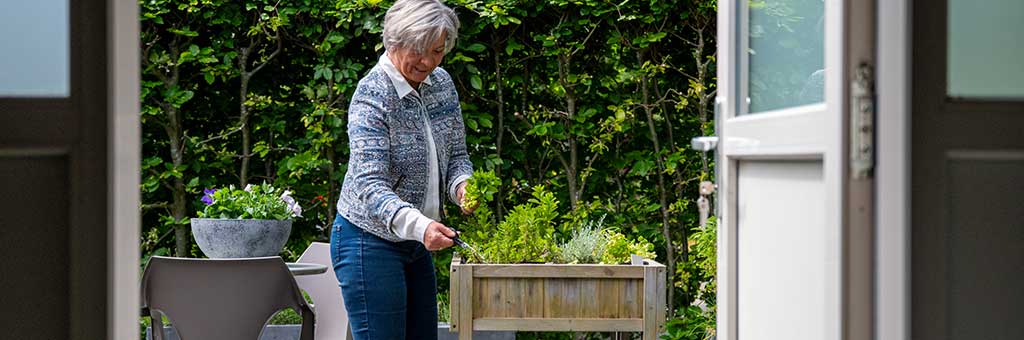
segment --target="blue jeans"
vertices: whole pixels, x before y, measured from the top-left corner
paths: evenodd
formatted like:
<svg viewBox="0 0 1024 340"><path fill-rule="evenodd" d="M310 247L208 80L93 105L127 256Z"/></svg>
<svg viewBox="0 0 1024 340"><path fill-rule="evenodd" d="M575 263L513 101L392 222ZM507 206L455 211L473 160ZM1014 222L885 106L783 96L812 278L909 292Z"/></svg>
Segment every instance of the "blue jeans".
<svg viewBox="0 0 1024 340"><path fill-rule="evenodd" d="M431 253L418 241L391 242L377 237L352 224L339 214L333 225L331 239L331 253L334 270L340 284L354 340L437 339L437 297L436 280Z"/></svg>

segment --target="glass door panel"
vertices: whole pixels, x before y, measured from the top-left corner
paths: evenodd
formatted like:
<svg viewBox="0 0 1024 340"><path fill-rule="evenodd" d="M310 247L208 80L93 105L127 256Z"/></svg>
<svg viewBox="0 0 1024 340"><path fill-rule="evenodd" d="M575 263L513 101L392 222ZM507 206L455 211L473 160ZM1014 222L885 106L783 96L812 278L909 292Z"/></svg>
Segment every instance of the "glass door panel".
<svg viewBox="0 0 1024 340"><path fill-rule="evenodd" d="M1016 0L991 0L983 2L968 0L949 0L948 20L947 69L947 93L952 98L1005 99L1020 100L1024 98L1024 45L1021 41L1024 30L1024 1Z"/></svg>
<svg viewBox="0 0 1024 340"><path fill-rule="evenodd" d="M823 102L825 89L824 54L824 4L822 0L747 0L746 51L747 100L748 108L739 114L758 113Z"/></svg>
<svg viewBox="0 0 1024 340"><path fill-rule="evenodd" d="M0 97L67 97L69 93L69 5L67 0L35 0L31 1L6 1L0 13Z"/></svg>

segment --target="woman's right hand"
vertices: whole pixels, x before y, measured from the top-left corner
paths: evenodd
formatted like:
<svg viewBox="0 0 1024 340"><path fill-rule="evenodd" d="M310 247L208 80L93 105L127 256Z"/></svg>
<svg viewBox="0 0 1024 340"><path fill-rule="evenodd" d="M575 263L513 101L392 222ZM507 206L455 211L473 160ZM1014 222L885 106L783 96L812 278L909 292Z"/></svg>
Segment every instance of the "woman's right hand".
<svg viewBox="0 0 1024 340"><path fill-rule="evenodd" d="M431 251L435 251L451 247L454 243L452 239L458 235L451 229L436 221L430 223L426 229L423 242L427 250Z"/></svg>

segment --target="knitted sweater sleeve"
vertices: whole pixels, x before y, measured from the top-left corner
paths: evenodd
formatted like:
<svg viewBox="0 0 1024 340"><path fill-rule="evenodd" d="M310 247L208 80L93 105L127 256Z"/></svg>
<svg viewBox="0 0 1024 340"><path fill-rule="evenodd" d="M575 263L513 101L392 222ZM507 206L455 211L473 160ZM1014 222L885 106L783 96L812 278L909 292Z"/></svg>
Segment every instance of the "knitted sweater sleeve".
<svg viewBox="0 0 1024 340"><path fill-rule="evenodd" d="M391 189L390 166L390 135L382 99L385 95L381 89L361 81L351 100L348 114L349 118L348 129L350 152L349 172L353 174L353 185L358 198L371 218L379 221L381 225L390 225L400 209L414 207L403 200Z"/></svg>

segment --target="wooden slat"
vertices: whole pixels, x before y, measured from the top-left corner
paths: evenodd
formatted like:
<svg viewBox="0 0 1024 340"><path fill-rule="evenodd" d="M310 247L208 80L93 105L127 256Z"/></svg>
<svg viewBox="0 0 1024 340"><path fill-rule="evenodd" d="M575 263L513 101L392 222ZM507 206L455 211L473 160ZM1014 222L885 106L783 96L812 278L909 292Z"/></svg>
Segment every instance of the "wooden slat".
<svg viewBox="0 0 1024 340"><path fill-rule="evenodd" d="M523 317L543 317L544 315L545 306L544 302L546 293L545 288L545 281L547 280L537 278L520 279L526 282L525 288L526 292L525 298L523 302L525 312Z"/></svg>
<svg viewBox="0 0 1024 340"><path fill-rule="evenodd" d="M638 318L642 318L643 314L642 293L642 280L627 280L623 282L624 286L621 305L619 307L619 317Z"/></svg>
<svg viewBox="0 0 1024 340"><path fill-rule="evenodd" d="M474 330L508 330L531 331L591 331L614 332L618 331L631 332L643 331L643 319L588 319L566 318L486 318L474 320Z"/></svg>
<svg viewBox="0 0 1024 340"><path fill-rule="evenodd" d="M546 279L544 282L544 299L543 303L544 309L543 317L548 318L557 318L562 316L562 301L561 297L563 290L563 280L557 279Z"/></svg>
<svg viewBox="0 0 1024 340"><path fill-rule="evenodd" d="M646 266L611 265L581 264L568 265L562 264L526 264L504 265L482 265L473 265L474 277L512 277L535 278L643 278L643 270Z"/></svg>
<svg viewBox="0 0 1024 340"><path fill-rule="evenodd" d="M461 283L460 279L462 272L460 263L462 262L458 255L452 257L452 268L450 272L449 283L449 324L451 324L448 330L454 333L459 331L459 324L462 324L459 318L459 286Z"/></svg>
<svg viewBox="0 0 1024 340"><path fill-rule="evenodd" d="M472 340L473 317L473 266L460 266L459 285L462 289L459 290L460 310L459 312L460 322L459 340Z"/></svg>
<svg viewBox="0 0 1024 340"><path fill-rule="evenodd" d="M598 304L597 309L598 313L597 318L614 318L629 317L620 313L619 307L622 303L622 292L625 288L625 280L605 279L597 280L597 291L595 300Z"/></svg>
<svg viewBox="0 0 1024 340"><path fill-rule="evenodd" d="M507 302L507 297L512 294L508 291L508 283L509 279L499 278L474 278L474 319L479 318L502 318L507 317L509 306Z"/></svg>
<svg viewBox="0 0 1024 340"><path fill-rule="evenodd" d="M582 280L576 279L562 279L563 283L563 291L561 296L563 309L562 310L562 314L555 317L581 317L582 315L578 314L582 303L583 296L580 295L581 289L580 284ZM587 297L586 298L592 299L596 297Z"/></svg>
<svg viewBox="0 0 1024 340"><path fill-rule="evenodd" d="M487 301L489 292L485 292L484 289L483 282L479 279L474 279L472 282L473 287L472 302L473 306L472 310L474 314L473 317L474 319L487 315L489 308L489 302Z"/></svg>
<svg viewBox="0 0 1024 340"><path fill-rule="evenodd" d="M605 299L606 297L597 294L597 287L599 279L578 279L578 300L579 298L577 317L588 318L599 318L599 305L598 301L601 299Z"/></svg>
<svg viewBox="0 0 1024 340"><path fill-rule="evenodd" d="M525 294L526 290L525 287L527 279L506 279L507 290L506 288L507 295L505 298L507 307L505 317L514 317L518 318L525 317L525 307L523 301L525 298Z"/></svg>
<svg viewBox="0 0 1024 340"><path fill-rule="evenodd" d="M644 271L643 292L643 340L653 340L657 339L657 297L658 293L657 274L657 267L646 267Z"/></svg>

